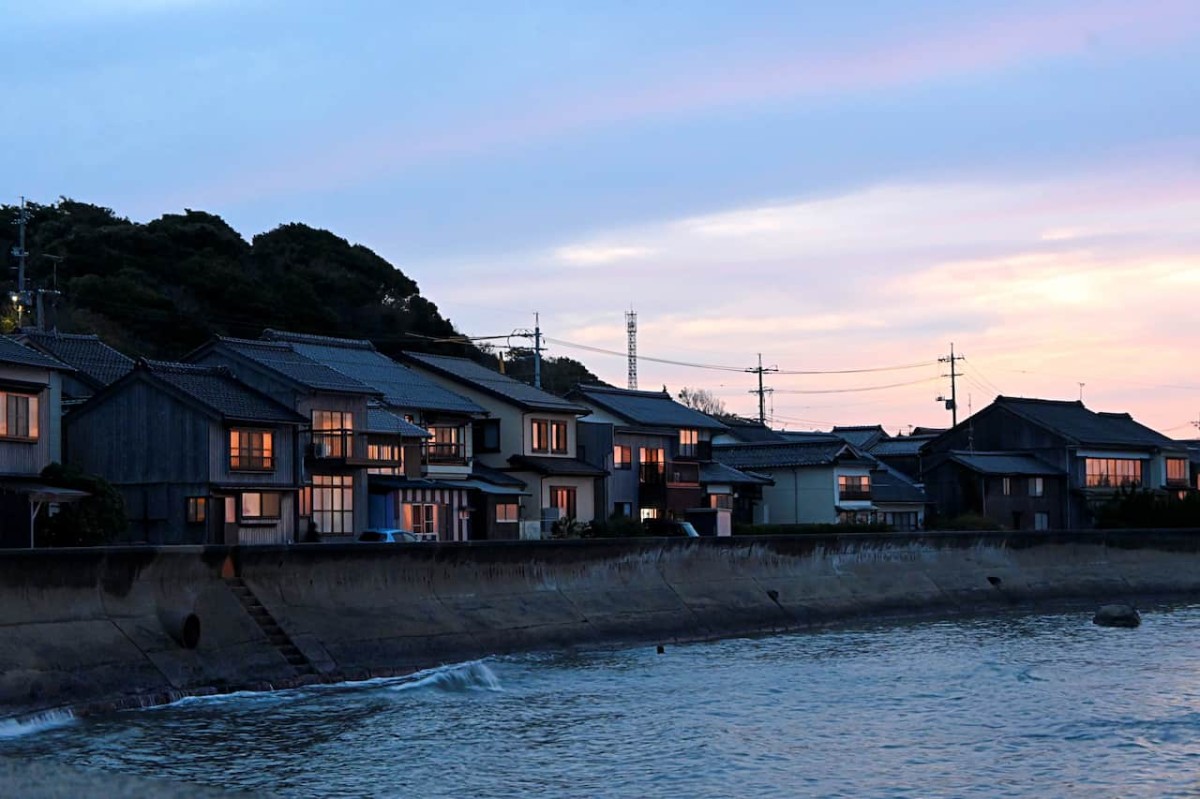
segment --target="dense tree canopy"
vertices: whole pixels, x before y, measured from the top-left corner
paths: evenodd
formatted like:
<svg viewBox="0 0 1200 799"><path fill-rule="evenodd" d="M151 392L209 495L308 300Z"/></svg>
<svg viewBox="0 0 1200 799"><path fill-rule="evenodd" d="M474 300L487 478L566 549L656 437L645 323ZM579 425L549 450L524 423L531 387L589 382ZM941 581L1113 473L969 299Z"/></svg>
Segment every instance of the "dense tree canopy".
<svg viewBox="0 0 1200 799"><path fill-rule="evenodd" d="M45 295L47 322L63 332L93 332L131 356L178 358L216 334L255 338L267 327L317 334L370 339L386 354L412 350L469 356L498 369L498 358L468 343L443 341L460 335L433 302L421 295L416 282L371 250L326 231L295 223L281 225L248 241L218 216L193 209L142 224L120 217L110 209L66 199L52 205L31 204L26 238L28 287L60 290L60 296ZM543 381L548 390L561 392L596 376L571 358L548 358L543 363ZM8 254L17 243L16 206L0 206L0 247ZM512 364L510 374L532 382L532 359L521 352ZM16 323L12 307L4 303L8 328ZM12 259L9 286L15 288L16 261Z"/></svg>

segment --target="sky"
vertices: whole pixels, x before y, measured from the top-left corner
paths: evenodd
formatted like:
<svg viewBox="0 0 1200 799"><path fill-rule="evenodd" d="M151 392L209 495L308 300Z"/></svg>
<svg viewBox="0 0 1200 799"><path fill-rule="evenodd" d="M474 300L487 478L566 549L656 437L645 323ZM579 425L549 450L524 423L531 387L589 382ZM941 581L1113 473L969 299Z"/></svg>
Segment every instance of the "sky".
<svg viewBox="0 0 1200 799"><path fill-rule="evenodd" d="M776 427L799 430L882 423L890 433L950 424L947 355L954 344L960 416L986 406L997 394L1077 400L1096 410L1123 411L1173 437L1200 437L1200 312L1200 3L1195 0L972 0L805 2L313 2L309 0L42 0L0 3L0 73L6 77L8 115L0 131L0 175L7 202L72 197L141 221L190 208L218 213L248 238L286 222L306 222L370 247L402 270L468 336L499 336L540 323L551 354L580 359L605 381L626 385L626 311L637 312L640 388L708 388L734 413L757 415L757 358L769 368L767 409Z"/></svg>

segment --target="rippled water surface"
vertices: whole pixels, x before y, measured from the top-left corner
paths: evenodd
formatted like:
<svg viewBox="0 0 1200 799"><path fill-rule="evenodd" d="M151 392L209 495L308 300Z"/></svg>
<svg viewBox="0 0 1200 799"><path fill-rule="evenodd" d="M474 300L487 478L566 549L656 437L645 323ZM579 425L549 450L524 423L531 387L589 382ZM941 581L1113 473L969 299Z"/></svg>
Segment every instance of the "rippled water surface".
<svg viewBox="0 0 1200 799"><path fill-rule="evenodd" d="M1157 797L1200 796L1200 606L1150 609L1138 630L1098 629L1085 613L889 625L668 647L662 656L652 648L491 659L434 670L409 679L189 700L167 707L0 732L0 754L65 761L72 765L264 791L286 797L936 797Z"/></svg>

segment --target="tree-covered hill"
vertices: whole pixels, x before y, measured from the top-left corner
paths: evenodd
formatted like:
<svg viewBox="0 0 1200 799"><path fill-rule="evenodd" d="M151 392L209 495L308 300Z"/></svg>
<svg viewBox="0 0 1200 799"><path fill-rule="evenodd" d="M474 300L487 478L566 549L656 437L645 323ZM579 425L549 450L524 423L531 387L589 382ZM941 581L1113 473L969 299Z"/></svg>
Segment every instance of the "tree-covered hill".
<svg viewBox="0 0 1200 799"><path fill-rule="evenodd" d="M43 295L47 324L65 332L93 332L128 355L176 359L216 334L254 338L266 327L326 335L370 339L385 353L413 350L473 357L495 368L498 362L471 344L435 341L460 334L406 274L365 246L353 244L331 232L287 223L247 241L220 217L199 210L166 215L147 223L132 222L103 207L65 199L53 205L28 204L26 288L59 289L61 295ZM586 367L568 357L544 363L546 386L566 390L578 380L596 380ZM0 247L8 254L17 243L17 225L1 224ZM0 205L0 221L15 220L18 207ZM16 288L16 259L10 258L6 286ZM4 304L4 323L9 330L17 322L11 306Z"/></svg>

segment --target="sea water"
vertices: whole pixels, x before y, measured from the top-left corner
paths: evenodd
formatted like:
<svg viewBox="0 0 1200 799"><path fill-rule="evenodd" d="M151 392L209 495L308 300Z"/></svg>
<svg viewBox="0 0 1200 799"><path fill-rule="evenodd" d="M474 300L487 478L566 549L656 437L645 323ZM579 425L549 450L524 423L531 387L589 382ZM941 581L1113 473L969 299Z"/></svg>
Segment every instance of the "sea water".
<svg viewBox="0 0 1200 799"><path fill-rule="evenodd" d="M914 623L886 623L784 635L656 647L505 657L445 666L405 678L267 693L188 699L163 707L74 720L59 716L0 730L0 755L295 797L973 797L1164 797L1200 795L1200 606L1145 608L1140 629L1096 628L1087 613L1015 615Z"/></svg>

